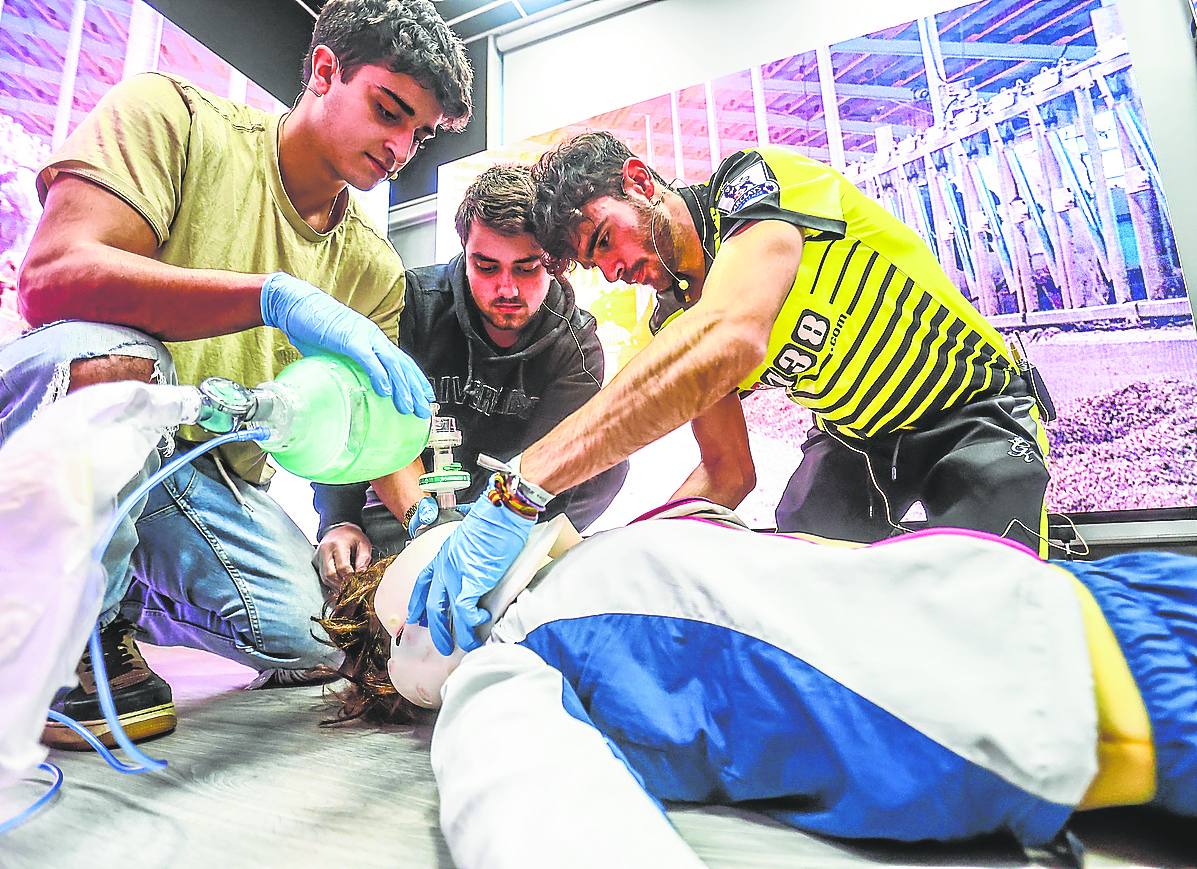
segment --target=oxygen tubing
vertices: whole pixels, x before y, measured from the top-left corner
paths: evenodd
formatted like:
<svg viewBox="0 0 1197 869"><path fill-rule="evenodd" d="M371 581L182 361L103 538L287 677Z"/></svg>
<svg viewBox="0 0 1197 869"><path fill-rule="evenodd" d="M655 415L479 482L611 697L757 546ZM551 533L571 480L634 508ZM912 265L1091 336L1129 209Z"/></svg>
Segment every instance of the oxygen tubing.
<svg viewBox="0 0 1197 869"><path fill-rule="evenodd" d="M115 757L102 742L76 721L53 710L48 710L48 717L71 728L86 740L112 768L124 774L138 774L164 769L167 761L149 757L140 751L128 737L118 719L109 683L97 624L92 630L88 643L99 701L111 733L118 744L135 763L126 763ZM225 443L252 440L260 441L269 438L269 430L261 426L251 426L225 434L197 446L173 459L148 478L118 506L108 527L92 551L93 560L98 564L121 523L139 500L164 479L189 462ZM0 835L20 826L49 802L62 785L63 775L57 765L43 761L38 768L54 776L49 789L18 814L0 822ZM97 593L93 581L88 593Z"/></svg>
<svg viewBox="0 0 1197 869"><path fill-rule="evenodd" d="M19 826L31 817L55 795L61 786L63 779L63 774L57 766L47 761L39 763L38 769L50 773L53 779L48 789L30 805L20 812L7 820L0 822L0 836Z"/></svg>
<svg viewBox="0 0 1197 869"><path fill-rule="evenodd" d="M269 435L268 429L257 425L223 435L201 444L173 459L148 478L120 504L107 530L93 549L93 559L98 563L121 523L135 504L155 486L182 466L225 443L252 440L265 440ZM137 765L124 764L114 758L108 762L121 773L137 774L165 768L168 762L147 756L134 745L120 725L113 700L103 657L98 625L93 628L89 641L89 648L100 705L111 733L118 744Z"/></svg>

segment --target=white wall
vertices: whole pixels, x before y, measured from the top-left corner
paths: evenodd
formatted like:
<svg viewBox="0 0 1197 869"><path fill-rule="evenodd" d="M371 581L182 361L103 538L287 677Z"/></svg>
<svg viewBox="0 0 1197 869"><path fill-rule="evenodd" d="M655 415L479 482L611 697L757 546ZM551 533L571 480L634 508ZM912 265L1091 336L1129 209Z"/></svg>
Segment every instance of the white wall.
<svg viewBox="0 0 1197 869"><path fill-rule="evenodd" d="M1189 35L1192 22L1189 0L1122 0L1121 18L1131 52L1134 75L1144 107L1147 125L1158 159L1170 217L1177 242L1191 302L1197 307L1197 175L1192 170L1197 140L1197 52Z"/></svg>
<svg viewBox="0 0 1197 869"><path fill-rule="evenodd" d="M397 227L393 225L388 234L391 242L400 255L406 268L414 268L437 263L435 247L436 235L436 213L432 212L426 219Z"/></svg>
<svg viewBox="0 0 1197 869"><path fill-rule="evenodd" d="M391 207L388 216L388 238L402 258L406 268L415 268L436 263L437 196L433 195Z"/></svg>
<svg viewBox="0 0 1197 869"><path fill-rule="evenodd" d="M503 141L515 141L591 116L755 65L938 11L952 4L947 0L761 0L657 0L549 39L503 53Z"/></svg>

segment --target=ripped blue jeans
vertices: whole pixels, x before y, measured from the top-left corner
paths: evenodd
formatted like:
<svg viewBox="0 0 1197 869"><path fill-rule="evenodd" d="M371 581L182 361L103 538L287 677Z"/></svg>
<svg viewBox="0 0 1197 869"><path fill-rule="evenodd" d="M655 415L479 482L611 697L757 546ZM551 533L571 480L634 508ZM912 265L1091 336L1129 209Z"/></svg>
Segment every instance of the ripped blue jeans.
<svg viewBox="0 0 1197 869"><path fill-rule="evenodd" d="M176 471L148 494L121 525L101 561L109 579L99 620L106 625L120 613L134 623L156 644L185 646L207 650L259 670L303 670L319 664L336 665L341 655L321 641L326 635L310 618L319 615L323 602L321 584L312 564L313 546L265 489L234 477L224 480L210 453ZM174 365L168 350L157 340L129 327L69 320L36 329L0 349L0 445L43 406L64 396L70 387L71 362L107 356L121 356L154 360L154 382L176 383ZM162 455L154 451L139 474L121 491L121 500L161 467Z"/></svg>

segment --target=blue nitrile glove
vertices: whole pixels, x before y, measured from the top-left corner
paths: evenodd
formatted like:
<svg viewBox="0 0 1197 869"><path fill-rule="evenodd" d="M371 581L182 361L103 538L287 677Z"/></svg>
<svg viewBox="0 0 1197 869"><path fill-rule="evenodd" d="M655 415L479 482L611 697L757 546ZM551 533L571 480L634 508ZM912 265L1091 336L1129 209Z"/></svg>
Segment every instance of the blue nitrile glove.
<svg viewBox="0 0 1197 869"><path fill-rule="evenodd" d="M425 614L434 645L441 654L449 655L456 644L467 651L480 646L473 630L486 622L491 616L478 607L479 598L494 588L526 544L535 520L522 517L504 506L491 503L484 493L472 506L459 527L455 529L438 553L418 576L409 602L408 623L417 623Z"/></svg>
<svg viewBox="0 0 1197 869"><path fill-rule="evenodd" d="M438 518L441 512L435 498L425 495L417 504L411 520L408 524L407 531L410 539L414 539L420 531L432 526Z"/></svg>
<svg viewBox="0 0 1197 869"><path fill-rule="evenodd" d="M268 276L261 290L261 312L264 325L279 328L304 356L318 350L344 355L358 362L366 372L374 389L378 394L391 397L397 410L402 413L413 413L421 418L429 418L434 394L427 379L411 357L394 345L376 324L315 286L285 273L279 272Z"/></svg>

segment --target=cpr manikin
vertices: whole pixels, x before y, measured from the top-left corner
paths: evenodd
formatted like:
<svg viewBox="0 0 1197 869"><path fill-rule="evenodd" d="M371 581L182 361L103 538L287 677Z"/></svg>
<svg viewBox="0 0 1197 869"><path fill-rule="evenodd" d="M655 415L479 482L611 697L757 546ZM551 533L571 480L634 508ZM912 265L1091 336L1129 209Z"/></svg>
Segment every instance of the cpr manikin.
<svg viewBox="0 0 1197 869"><path fill-rule="evenodd" d="M466 654L456 647L449 656L443 656L435 649L428 627L415 624L405 624L409 601L417 576L460 522L448 522L430 528L410 543L387 568L374 596L374 611L392 641L388 672L395 688L407 701L424 708L435 709L441 706L441 687ZM479 602L492 617L479 631L481 640L488 637L492 626L521 592L527 588L538 570L551 559L559 556L581 540L566 515L562 514L533 528L527 545L497 586Z"/></svg>
<svg viewBox="0 0 1197 869"><path fill-rule="evenodd" d="M1002 832L1028 848L1077 855L1065 825L1075 810L1148 803L1181 815L1196 815L1197 697L1191 683L1191 627L1197 617L1197 559L1143 552L1087 564L1046 564L1025 548L980 533L939 529L865 547L751 532L710 505L681 503L589 539L541 570L511 604L494 601L490 635L424 697L441 700L429 758L438 785L441 827L456 866L674 867L696 865L652 799L732 805L769 798L766 812L791 827L846 839L951 840ZM349 698L357 715L373 700L374 720L409 720L410 711L393 706L393 677L413 678L378 640L383 627L360 617L360 598L346 605L347 620L359 625L341 648L357 648L372 635Z"/></svg>

